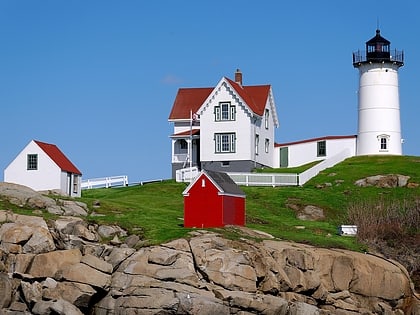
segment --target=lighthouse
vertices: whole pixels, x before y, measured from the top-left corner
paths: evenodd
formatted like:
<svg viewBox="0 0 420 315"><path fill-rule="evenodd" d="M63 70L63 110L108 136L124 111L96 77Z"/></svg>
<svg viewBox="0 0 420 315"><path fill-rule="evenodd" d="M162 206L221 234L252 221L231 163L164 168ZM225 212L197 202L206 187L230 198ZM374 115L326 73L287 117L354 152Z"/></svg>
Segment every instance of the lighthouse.
<svg viewBox="0 0 420 315"><path fill-rule="evenodd" d="M353 66L359 70L358 109L358 130L356 150L356 155L378 155L382 154L393 155L402 155L402 145L400 115L398 69L404 65L404 55L402 51L391 51L390 46L390 42L381 36L379 28L377 29L375 37L367 41L365 51L358 51L353 53Z"/></svg>

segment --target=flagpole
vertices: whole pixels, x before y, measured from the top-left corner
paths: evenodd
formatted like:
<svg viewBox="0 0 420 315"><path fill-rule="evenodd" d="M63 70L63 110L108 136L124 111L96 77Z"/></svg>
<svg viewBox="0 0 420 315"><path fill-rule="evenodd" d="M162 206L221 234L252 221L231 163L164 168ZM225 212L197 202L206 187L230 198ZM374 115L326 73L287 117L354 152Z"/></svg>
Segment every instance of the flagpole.
<svg viewBox="0 0 420 315"><path fill-rule="evenodd" d="M190 168L190 178L192 182L192 147L193 149L192 142L192 131L193 119L192 110L190 110L190 141L189 150Z"/></svg>

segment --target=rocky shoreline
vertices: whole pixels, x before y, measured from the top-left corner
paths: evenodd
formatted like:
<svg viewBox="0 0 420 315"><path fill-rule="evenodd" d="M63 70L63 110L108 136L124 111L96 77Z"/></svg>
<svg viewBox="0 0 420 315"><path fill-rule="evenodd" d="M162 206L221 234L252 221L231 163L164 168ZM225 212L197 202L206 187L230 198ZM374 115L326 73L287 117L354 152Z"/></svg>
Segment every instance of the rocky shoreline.
<svg viewBox="0 0 420 315"><path fill-rule="evenodd" d="M372 255L348 251L317 248L311 246L269 239L258 242L243 239L236 241L228 240L217 234L197 230L189 239L180 239L158 246L143 247L137 250L124 243L117 245L103 244L94 240L101 238L99 230L113 230L117 237L122 231L111 227L107 229L89 224L77 217L61 217L49 225L40 217L20 215L7 211L0 211L0 314L250 314L419 314L420 304L413 292L409 277L403 266Z"/></svg>
<svg viewBox="0 0 420 315"><path fill-rule="evenodd" d="M360 314L414 315L420 313L420 303L406 270L399 263L368 254L343 250L318 248L312 246L277 240L266 234L242 228L243 238L236 240L229 240L216 233L200 230L195 231L187 238L179 239L157 246L142 247L137 236L129 235L119 227L92 224L75 215L82 210L68 210L73 207L85 208L83 204L64 204L57 198L51 208L66 214L47 222L41 216L21 215L5 210L0 210L0 314L101 314L278 314L282 315L329 314L347 315ZM17 203L32 202L38 198L34 195L29 198L12 197Z"/></svg>

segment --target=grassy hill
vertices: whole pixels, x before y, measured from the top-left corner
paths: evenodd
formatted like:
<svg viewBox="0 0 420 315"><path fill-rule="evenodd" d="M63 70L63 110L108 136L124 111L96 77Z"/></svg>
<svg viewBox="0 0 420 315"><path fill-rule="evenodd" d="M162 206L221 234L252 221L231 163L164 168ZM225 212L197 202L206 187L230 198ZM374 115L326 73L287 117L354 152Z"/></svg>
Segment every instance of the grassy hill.
<svg viewBox="0 0 420 315"><path fill-rule="evenodd" d="M379 199L412 200L420 196L420 188L396 188L390 189L371 187L360 187L353 185L356 180L369 176L381 174L399 174L411 176L410 182L420 183L420 157L403 156L393 157L381 157L354 157L322 172L302 187L242 187L246 194L246 207L247 227L269 233L278 238L308 243L320 246L345 248L359 250L365 246L352 237L342 237L337 234L337 227L341 224L350 224L346 210L364 202L363 206L375 205ZM190 230L183 227L183 200L182 191L186 188L186 184L172 181L135 186L107 189L84 190L81 199L90 206L98 202L100 206L92 210L103 216L90 216L89 219L99 223L118 224L142 236L147 244L154 244L185 236ZM310 204L322 208L326 218L319 221L303 221L296 218L296 210ZM230 237L237 237L231 228L221 230Z"/></svg>

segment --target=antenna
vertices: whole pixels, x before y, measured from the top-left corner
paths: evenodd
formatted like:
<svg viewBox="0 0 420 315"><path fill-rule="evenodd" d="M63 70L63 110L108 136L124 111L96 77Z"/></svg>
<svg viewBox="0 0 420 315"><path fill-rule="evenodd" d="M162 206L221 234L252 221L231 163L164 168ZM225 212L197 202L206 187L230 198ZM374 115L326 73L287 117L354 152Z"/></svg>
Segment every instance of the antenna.
<svg viewBox="0 0 420 315"><path fill-rule="evenodd" d="M377 17L377 28L375 29L379 30L379 17Z"/></svg>

